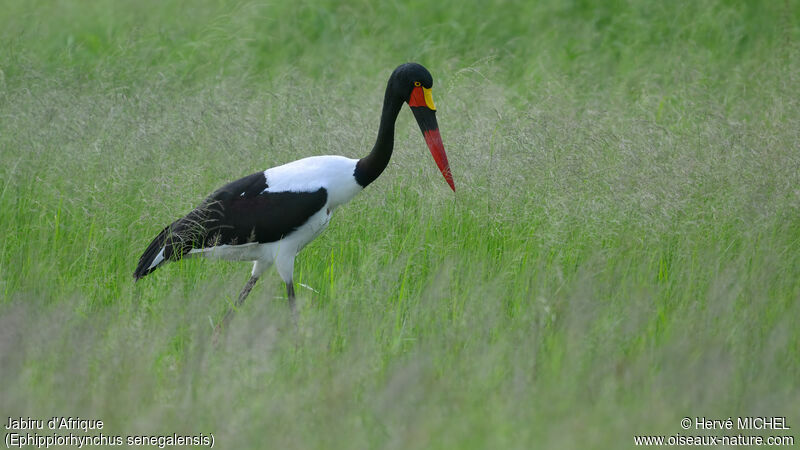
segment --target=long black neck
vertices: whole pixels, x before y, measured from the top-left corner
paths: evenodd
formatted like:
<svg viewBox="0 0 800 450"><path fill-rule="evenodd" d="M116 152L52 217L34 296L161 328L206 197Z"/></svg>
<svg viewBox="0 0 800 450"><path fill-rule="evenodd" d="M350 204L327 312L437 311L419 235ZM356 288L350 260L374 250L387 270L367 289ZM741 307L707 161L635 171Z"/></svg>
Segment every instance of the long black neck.
<svg viewBox="0 0 800 450"><path fill-rule="evenodd" d="M397 96L390 93L391 89L391 81L387 86L385 94L379 129L377 138L372 150L366 157L360 159L356 165L354 176L358 184L365 187L379 177L388 164L392 154L393 148L395 123L403 102L398 100Z"/></svg>

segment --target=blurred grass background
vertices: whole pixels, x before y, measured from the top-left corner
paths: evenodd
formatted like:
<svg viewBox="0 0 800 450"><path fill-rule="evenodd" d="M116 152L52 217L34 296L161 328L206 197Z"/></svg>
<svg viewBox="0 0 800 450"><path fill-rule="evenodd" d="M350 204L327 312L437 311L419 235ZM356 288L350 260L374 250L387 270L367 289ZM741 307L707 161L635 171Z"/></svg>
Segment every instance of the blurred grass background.
<svg viewBox="0 0 800 450"><path fill-rule="evenodd" d="M800 372L800 152L800 4L796 1L690 1L296 2L10 1L0 9L0 381L0 411L7 416L103 418L108 434L214 433L220 448L612 448L632 446L634 434L675 434L683 416L784 415L796 427ZM300 254L296 278L318 292L300 288L300 332L294 333L278 276L264 276L220 348L210 348L211 327L250 275L247 264L193 260L172 264L134 285L131 275L139 254L160 229L228 180L302 157L323 154L362 157L374 142L385 81L395 66L411 59L431 69L440 125L459 191L452 195L434 165L408 112L398 119L395 157L382 177L336 215L327 231Z"/></svg>

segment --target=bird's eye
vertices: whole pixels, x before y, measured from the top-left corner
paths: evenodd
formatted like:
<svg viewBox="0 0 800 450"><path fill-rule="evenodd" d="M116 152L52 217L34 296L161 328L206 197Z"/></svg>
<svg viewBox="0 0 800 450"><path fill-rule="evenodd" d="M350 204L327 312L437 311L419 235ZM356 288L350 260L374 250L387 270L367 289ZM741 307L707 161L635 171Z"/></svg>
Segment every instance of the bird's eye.
<svg viewBox="0 0 800 450"><path fill-rule="evenodd" d="M415 81L414 84L414 86L418 87L422 85L421 84L419 81Z"/></svg>

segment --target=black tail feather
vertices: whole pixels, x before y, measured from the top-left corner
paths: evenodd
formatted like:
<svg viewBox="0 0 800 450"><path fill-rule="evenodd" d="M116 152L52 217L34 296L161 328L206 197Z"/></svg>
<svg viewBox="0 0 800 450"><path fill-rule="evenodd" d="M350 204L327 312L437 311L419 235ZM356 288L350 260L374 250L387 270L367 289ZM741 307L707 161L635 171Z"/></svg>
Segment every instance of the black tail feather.
<svg viewBox="0 0 800 450"><path fill-rule="evenodd" d="M193 248L201 248L206 241L205 214L204 209L198 208L182 218L177 220L170 225L164 228L150 244L141 256L134 272L134 278L138 280L154 271L166 262L178 260L185 256ZM153 266L153 263L161 252L163 248L163 259Z"/></svg>
<svg viewBox="0 0 800 450"><path fill-rule="evenodd" d="M168 260L166 253L167 239L172 232L172 228L174 224L165 227L149 245L140 258L137 266L134 272L135 281L140 279L157 269L162 264ZM164 261L154 267L150 267L163 248L165 250Z"/></svg>

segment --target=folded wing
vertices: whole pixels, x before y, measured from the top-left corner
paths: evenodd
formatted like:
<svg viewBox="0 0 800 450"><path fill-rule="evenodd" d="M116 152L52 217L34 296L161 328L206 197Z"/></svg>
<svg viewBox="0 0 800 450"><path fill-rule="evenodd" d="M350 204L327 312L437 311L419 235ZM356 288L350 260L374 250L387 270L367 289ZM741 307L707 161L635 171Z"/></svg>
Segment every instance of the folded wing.
<svg viewBox="0 0 800 450"><path fill-rule="evenodd" d="M240 245L254 242L261 243L275 242L287 236L307 222L309 218L325 206L328 195L326 188L299 192L291 191L271 192L263 172L258 172L230 183L215 191L196 208L184 217L165 227L142 254L134 274L135 279L142 278L153 271L166 261L178 260L192 250L225 245Z"/></svg>

